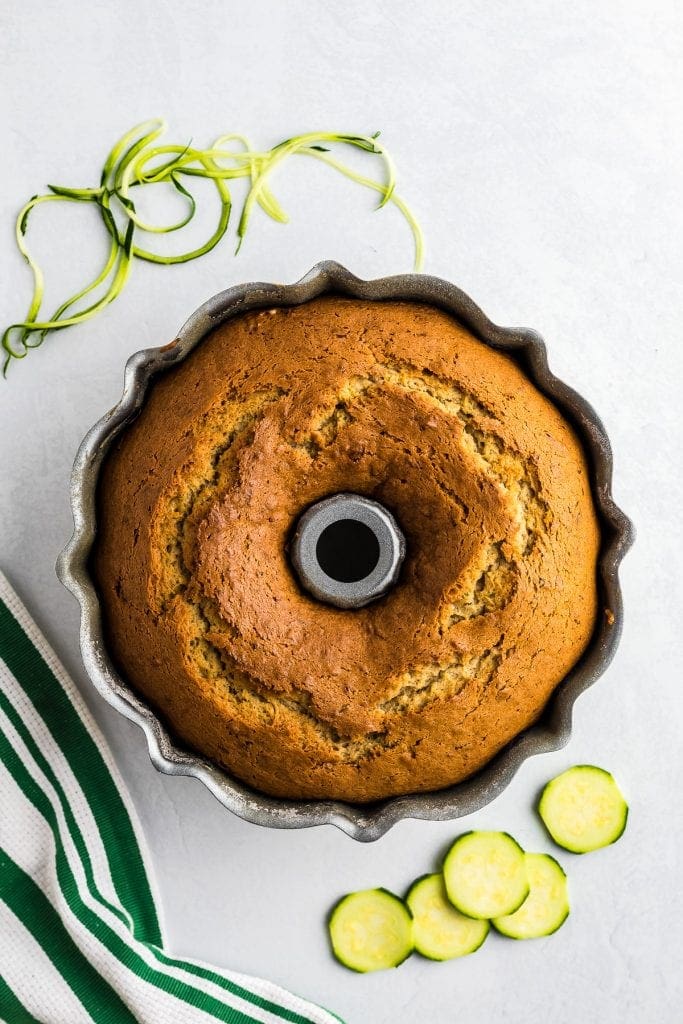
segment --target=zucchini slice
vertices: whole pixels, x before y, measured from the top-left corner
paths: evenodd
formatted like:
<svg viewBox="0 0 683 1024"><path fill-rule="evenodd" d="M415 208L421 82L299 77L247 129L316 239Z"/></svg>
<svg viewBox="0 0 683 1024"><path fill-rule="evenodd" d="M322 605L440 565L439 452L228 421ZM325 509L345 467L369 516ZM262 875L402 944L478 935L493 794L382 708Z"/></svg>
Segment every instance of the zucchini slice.
<svg viewBox="0 0 683 1024"><path fill-rule="evenodd" d="M430 959L443 961L472 953L482 945L489 932L489 922L484 920L475 920L462 914L454 908L447 898L442 873L424 875L414 882L406 897L406 902L413 916L413 937L416 951Z"/></svg>
<svg viewBox="0 0 683 1024"><path fill-rule="evenodd" d="M528 896L529 888L524 851L514 839L506 833L493 831L472 831L461 836L454 842L446 856L443 867L443 874L448 900L463 914L476 919L488 919L514 913Z"/></svg>
<svg viewBox="0 0 683 1024"><path fill-rule="evenodd" d="M590 852L614 843L622 834L626 826L628 811L628 806L612 775L600 767L578 764L551 780L544 789L538 807L539 814L552 838L560 846L574 853Z"/></svg>
<svg viewBox="0 0 683 1024"><path fill-rule="evenodd" d="M494 918L491 924L502 934L515 939L530 939L549 935L558 930L569 915L569 904L566 874L562 868L551 855L527 852L525 859L530 888L529 896L515 913Z"/></svg>
<svg viewBox="0 0 683 1024"><path fill-rule="evenodd" d="M383 888L378 888L351 893L342 898L332 910L329 921L329 932L334 955L343 965L357 972L364 973L399 966L413 951L413 923L410 910L400 898Z"/></svg>

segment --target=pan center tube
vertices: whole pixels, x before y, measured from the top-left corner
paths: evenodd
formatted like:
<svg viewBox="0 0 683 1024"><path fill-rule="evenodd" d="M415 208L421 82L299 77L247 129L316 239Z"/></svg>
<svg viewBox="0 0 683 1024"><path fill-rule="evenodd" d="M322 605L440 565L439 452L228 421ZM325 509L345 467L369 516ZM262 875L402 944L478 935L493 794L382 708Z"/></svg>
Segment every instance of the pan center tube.
<svg viewBox="0 0 683 1024"><path fill-rule="evenodd" d="M378 502L357 494L342 492L322 500L309 507L299 519L289 549L291 562L303 587L318 600L340 608L357 609L384 596L397 581L406 550L404 536L393 515Z"/></svg>

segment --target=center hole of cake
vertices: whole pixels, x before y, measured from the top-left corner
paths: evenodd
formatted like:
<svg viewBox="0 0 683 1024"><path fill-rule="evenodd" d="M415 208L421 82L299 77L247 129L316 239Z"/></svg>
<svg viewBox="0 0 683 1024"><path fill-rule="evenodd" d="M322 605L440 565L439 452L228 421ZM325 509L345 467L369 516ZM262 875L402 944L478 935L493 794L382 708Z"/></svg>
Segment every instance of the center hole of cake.
<svg viewBox="0 0 683 1024"><path fill-rule="evenodd" d="M316 558L321 568L330 578L343 583L359 582L369 576L377 565L380 555L380 545L377 537L370 527L358 520L346 518L333 522L324 529L318 539L316 547Z"/></svg>

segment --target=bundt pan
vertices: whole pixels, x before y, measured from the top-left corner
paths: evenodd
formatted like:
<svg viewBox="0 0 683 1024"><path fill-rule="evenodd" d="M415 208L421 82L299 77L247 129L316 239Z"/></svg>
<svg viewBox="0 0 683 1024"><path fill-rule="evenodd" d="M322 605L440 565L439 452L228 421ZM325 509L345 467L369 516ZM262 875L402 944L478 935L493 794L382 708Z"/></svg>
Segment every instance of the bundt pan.
<svg viewBox="0 0 683 1024"><path fill-rule="evenodd" d="M57 560L59 578L81 604L80 643L86 670L102 697L145 731L152 763L160 771L174 775L189 775L201 780L222 804L243 818L264 826L293 828L332 823L357 840L376 840L401 818L452 819L477 810L502 792L526 757L562 748L570 738L573 701L604 672L613 657L622 629L622 603L617 569L633 538L633 526L611 499L612 452L604 428L590 405L549 371L544 343L534 331L502 328L492 323L467 295L450 283L429 276L404 275L363 282L334 262L321 262L295 285L252 283L231 288L208 300L190 317L171 344L135 353L126 364L123 397L86 435L76 457L70 487L75 533ZM89 568L89 558L97 532L96 489L102 461L117 435L137 415L153 377L184 359L208 332L227 319L249 310L301 304L328 293L368 300L410 300L431 304L452 314L486 345L511 353L538 388L554 402L577 430L587 453L602 540L598 569L600 613L591 641L581 660L556 688L539 721L516 738L472 778L437 792L395 797L368 806L329 800L291 800L269 797L251 789L205 759L179 747L160 720L119 674L105 646L99 601Z"/></svg>

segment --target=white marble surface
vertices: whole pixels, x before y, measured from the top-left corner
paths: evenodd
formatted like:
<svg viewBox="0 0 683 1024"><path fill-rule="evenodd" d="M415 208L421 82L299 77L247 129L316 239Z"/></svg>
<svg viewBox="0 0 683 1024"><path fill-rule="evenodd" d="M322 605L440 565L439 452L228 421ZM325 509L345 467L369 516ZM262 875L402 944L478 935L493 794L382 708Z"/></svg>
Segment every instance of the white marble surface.
<svg viewBox="0 0 683 1024"><path fill-rule="evenodd" d="M622 569L628 620L619 654L605 677L576 704L574 736L567 750L527 762L507 791L485 810L460 823L402 822L378 843L364 847L330 827L292 833L261 829L230 816L194 781L162 777L149 764L142 734L95 696L78 661L76 604L54 578L54 558L71 530L66 486L75 449L86 430L120 395L123 361L136 349L165 342L202 299L233 282L254 279L293 281L321 258L337 258L363 277L410 269L410 239L394 212L372 213L370 199L317 167L288 167L275 185L293 220L285 229L256 215L243 252L235 260L230 240L200 262L172 270L139 265L124 297L93 323L51 339L0 383L0 561L79 684L109 739L134 796L153 854L172 950L272 978L331 1007L351 1024L547 1022L558 1024L668 1024L680 1019L682 884L681 493L683 211L682 176L683 22L677 0L430 2L146 2L5 0L0 9L0 109L3 149L0 165L0 306L3 322L23 312L29 277L12 244L13 218L21 201L51 181L90 185L112 138L140 119L165 113L177 140L209 141L216 132L242 130L268 146L289 134L317 127L368 132L380 128L398 163L401 189L413 203L427 232L427 270L458 282L500 323L533 325L547 337L552 368L595 403L609 430L616 454L615 496L636 522L640 537ZM621 843L587 858L561 857L570 875L574 913L553 938L518 945L495 936L472 958L440 966L414 957L398 971L363 977L344 972L328 955L323 924L328 905L344 890L379 884L399 890L431 866L454 834L469 826L508 828L529 848L550 849L530 806L540 784L561 768L585 760L613 769L631 799L631 821ZM87 240L95 221L62 209L48 212L32 236L49 269L51 301L73 286L101 249Z"/></svg>

